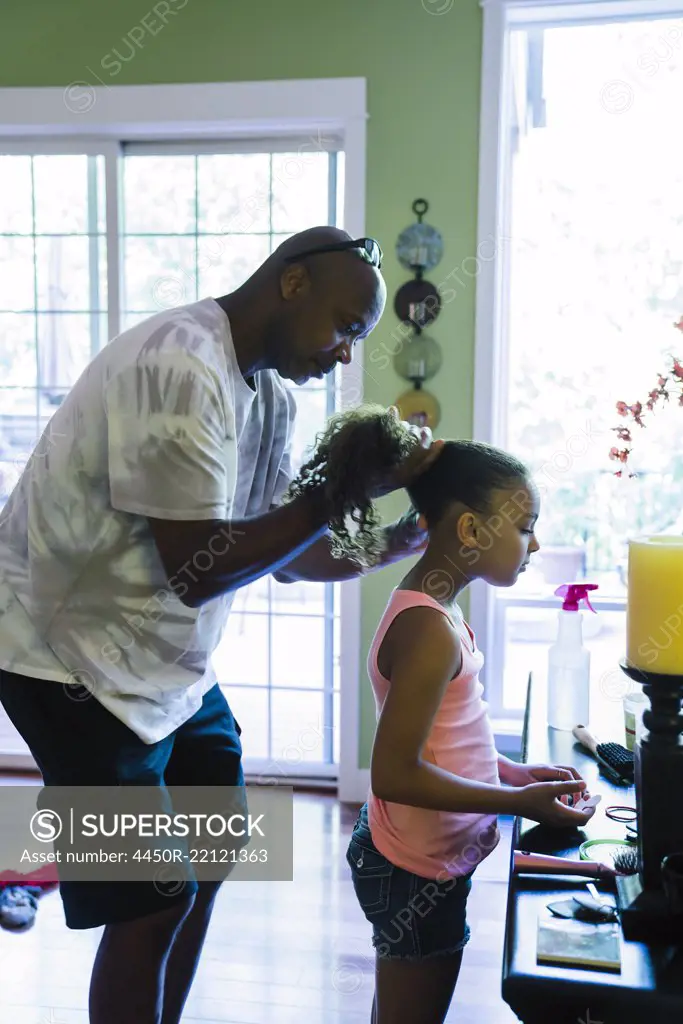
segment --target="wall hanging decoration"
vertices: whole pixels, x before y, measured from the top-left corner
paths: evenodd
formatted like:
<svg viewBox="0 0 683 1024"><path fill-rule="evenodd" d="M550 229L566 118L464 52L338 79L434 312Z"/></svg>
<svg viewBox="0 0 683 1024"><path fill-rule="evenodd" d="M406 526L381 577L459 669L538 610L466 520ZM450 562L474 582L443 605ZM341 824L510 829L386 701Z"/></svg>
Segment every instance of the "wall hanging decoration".
<svg viewBox="0 0 683 1024"><path fill-rule="evenodd" d="M440 407L435 397L423 387L423 383L433 377L439 371L442 361L441 348L436 340L423 330L436 320L441 310L441 298L437 287L424 278L424 274L434 268L441 260L443 253L443 240L439 230L422 221L429 205L425 199L417 199L411 206L418 220L400 233L396 245L397 256L402 266L413 272L414 277L399 288L394 298L394 309L398 318L412 328L412 334L403 338L394 357L394 367L398 375L412 383L412 388L402 394L395 403L405 421L434 430L440 419Z"/></svg>

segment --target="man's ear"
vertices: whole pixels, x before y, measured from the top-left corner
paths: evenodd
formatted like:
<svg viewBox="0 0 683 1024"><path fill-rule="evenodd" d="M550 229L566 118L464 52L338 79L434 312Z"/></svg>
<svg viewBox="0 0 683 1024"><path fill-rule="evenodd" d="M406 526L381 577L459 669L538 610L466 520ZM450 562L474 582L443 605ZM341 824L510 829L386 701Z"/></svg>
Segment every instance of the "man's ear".
<svg viewBox="0 0 683 1024"><path fill-rule="evenodd" d="M302 264L292 264L286 266L281 275L280 282L280 286L282 298L287 300L304 295L310 290L311 284L310 277L304 265Z"/></svg>

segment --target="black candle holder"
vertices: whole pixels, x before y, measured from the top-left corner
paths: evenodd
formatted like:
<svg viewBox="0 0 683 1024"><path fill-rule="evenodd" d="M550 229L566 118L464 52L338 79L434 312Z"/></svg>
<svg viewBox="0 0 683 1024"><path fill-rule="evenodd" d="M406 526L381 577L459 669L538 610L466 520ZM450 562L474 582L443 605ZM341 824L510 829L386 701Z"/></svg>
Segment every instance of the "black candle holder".
<svg viewBox="0 0 683 1024"><path fill-rule="evenodd" d="M683 676L645 672L622 660L619 667L632 679L641 685L652 706L643 715L644 732L635 745L635 777L638 824L638 849L640 870L637 875L617 877L618 903L624 936L628 939L678 941L683 938L683 915L676 915L671 911L662 883L662 861L666 856L683 851L683 717L680 710L683 693Z"/></svg>

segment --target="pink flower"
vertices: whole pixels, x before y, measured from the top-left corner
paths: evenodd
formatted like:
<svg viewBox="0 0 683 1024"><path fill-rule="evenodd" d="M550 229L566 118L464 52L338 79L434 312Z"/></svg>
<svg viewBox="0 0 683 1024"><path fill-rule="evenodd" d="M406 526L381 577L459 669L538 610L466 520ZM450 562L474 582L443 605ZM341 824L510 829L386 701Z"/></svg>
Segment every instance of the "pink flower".
<svg viewBox="0 0 683 1024"><path fill-rule="evenodd" d="M683 408L683 361L673 357L670 372L666 375L659 373L657 379L657 387L649 391L645 407L651 413L656 405L661 400L668 402L672 394L678 393L678 404ZM643 419L643 404L639 401L629 406L625 401L617 401L616 406L617 414L622 417L626 417L630 414L634 422L641 427L645 426ZM609 459L625 464L628 460L631 449L612 447L609 452ZM632 444L632 436L628 427L614 427L615 431L619 440L628 444ZM673 326L683 333L683 314ZM668 386L672 377L677 385L682 387L670 390ZM628 477L633 478L637 474L631 473ZM616 475L621 476L623 471L619 470Z"/></svg>
<svg viewBox="0 0 683 1024"><path fill-rule="evenodd" d="M643 407L641 402L636 402L630 408L631 413L635 421L638 425L643 426L642 417L642 413Z"/></svg>

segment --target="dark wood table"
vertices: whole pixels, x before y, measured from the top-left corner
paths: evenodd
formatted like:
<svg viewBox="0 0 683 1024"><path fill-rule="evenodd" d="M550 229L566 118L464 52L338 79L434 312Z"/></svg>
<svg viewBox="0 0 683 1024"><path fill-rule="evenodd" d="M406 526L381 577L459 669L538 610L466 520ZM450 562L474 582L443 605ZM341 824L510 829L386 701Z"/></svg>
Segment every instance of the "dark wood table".
<svg viewBox="0 0 683 1024"><path fill-rule="evenodd" d="M623 941L621 973L540 965L536 963L537 920L549 902L586 891L586 879L558 876L513 875L511 860L504 951L502 988L503 998L525 1024L683 1024L683 948ZM585 830L570 832L551 829L517 818L513 838L513 849L579 858L579 845L588 838L626 838L626 827L605 817L604 808L614 804L635 806L635 790L612 785L599 774L597 764L574 740L572 735L547 728L545 679L530 677L522 747L523 760L528 763L572 764L586 780L590 793L602 795L602 802ZM591 724L600 739L625 742L622 703L595 693L591 705ZM597 883L599 889L610 892L610 887Z"/></svg>

